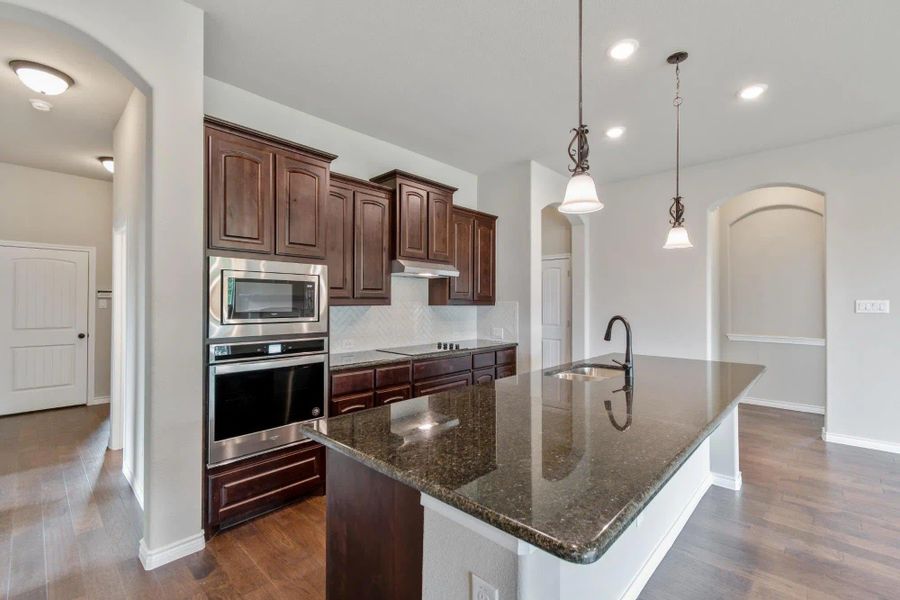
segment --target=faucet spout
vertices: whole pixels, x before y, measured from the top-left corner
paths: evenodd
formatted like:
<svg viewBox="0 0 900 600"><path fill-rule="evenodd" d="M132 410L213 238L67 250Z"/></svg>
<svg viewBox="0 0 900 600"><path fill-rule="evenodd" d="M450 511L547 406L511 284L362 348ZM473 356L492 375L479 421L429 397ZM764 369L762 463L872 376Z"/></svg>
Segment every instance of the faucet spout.
<svg viewBox="0 0 900 600"><path fill-rule="evenodd" d="M604 338L605 341L611 341L612 328L616 321L620 321L624 326L626 330L626 340L625 361L619 364L619 361L615 361L628 371L632 370L634 365L632 349L632 332L630 324L627 319L620 315L616 315L610 319L607 326Z"/></svg>

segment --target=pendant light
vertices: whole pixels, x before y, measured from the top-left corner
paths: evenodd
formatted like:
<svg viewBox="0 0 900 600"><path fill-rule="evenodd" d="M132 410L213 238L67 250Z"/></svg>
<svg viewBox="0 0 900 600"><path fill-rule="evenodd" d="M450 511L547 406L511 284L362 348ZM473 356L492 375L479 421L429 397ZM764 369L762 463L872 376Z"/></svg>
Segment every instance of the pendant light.
<svg viewBox="0 0 900 600"><path fill-rule="evenodd" d="M664 249L676 249L693 247L684 224L684 207L680 193L680 108L683 101L680 95L680 64L687 59L689 53L681 51L673 54L667 58L667 62L675 65L675 96L673 102L676 114L676 161L675 184L675 194L669 211L671 228L668 234Z"/></svg>
<svg viewBox="0 0 900 600"><path fill-rule="evenodd" d="M572 176L567 185L564 199L558 210L563 213L576 214L583 214L592 212L602 209L604 205L599 200L594 181L589 172L588 154L589 150L587 135L589 131L583 121L582 80L583 44L582 40L583 24L583 0L579 0L578 21L579 30L578 37L578 113L579 123L578 127L572 130L573 136L568 147L568 154L574 165L569 167Z"/></svg>

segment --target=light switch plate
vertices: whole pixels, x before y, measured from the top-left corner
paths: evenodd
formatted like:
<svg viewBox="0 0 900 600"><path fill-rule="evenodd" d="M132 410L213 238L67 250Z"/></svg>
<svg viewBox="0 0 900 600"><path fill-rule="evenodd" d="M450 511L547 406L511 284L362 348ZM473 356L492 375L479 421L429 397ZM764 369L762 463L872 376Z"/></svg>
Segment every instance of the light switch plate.
<svg viewBox="0 0 900 600"><path fill-rule="evenodd" d="M855 307L855 312L861 314L886 314L890 313L890 304L889 300L856 300Z"/></svg>
<svg viewBox="0 0 900 600"><path fill-rule="evenodd" d="M502 327L496 327L492 328L492 337L497 340L503 340L504 335L504 331Z"/></svg>
<svg viewBox="0 0 900 600"><path fill-rule="evenodd" d="M470 600L499 600L499 590L490 584L489 584L473 573L471 573L471 587Z"/></svg>

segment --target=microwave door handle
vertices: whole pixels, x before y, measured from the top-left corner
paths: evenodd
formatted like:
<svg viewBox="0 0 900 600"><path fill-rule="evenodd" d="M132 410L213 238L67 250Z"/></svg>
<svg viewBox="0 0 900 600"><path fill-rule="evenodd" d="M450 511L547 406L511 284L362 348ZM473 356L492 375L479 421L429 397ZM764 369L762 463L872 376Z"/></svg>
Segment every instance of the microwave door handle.
<svg viewBox="0 0 900 600"><path fill-rule="evenodd" d="M325 365L327 370L327 357L324 355L314 355L279 359L266 359L252 362L212 365L217 374L224 374L265 370L281 367L298 366L303 365L320 363Z"/></svg>

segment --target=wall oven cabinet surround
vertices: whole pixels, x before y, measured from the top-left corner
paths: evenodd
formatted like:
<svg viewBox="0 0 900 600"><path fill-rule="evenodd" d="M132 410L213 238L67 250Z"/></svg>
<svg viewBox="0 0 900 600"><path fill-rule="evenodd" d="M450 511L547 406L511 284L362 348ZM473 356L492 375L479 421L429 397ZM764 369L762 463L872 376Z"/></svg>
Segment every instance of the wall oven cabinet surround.
<svg viewBox="0 0 900 600"><path fill-rule="evenodd" d="M208 245L210 249L241 251L317 260L324 260L326 256L325 210L329 187L330 164L337 156L208 117L205 126L207 170Z"/></svg>
<svg viewBox="0 0 900 600"><path fill-rule="evenodd" d="M214 256L209 256L208 338L213 339L282 335L325 334L328 329L328 286L327 269L325 265Z"/></svg>
<svg viewBox="0 0 900 600"><path fill-rule="evenodd" d="M451 256L451 217L453 206L453 193L458 189L399 170L394 170L372 178L373 182L389 186L394 192L392 215L393 221L392 258L399 261L427 262L442 265L449 265ZM394 264L393 272L402 274L401 265Z"/></svg>
<svg viewBox="0 0 900 600"><path fill-rule="evenodd" d="M391 204L392 192L390 188L333 172L326 211L326 256L329 269L329 294L332 305L377 305L390 303L391 268L390 264Z"/></svg>
<svg viewBox="0 0 900 600"><path fill-rule="evenodd" d="M453 207L451 223L451 262L460 273L457 277L431 279L429 283L429 305L494 305L496 300L495 286L496 278L496 232L497 216L459 207Z"/></svg>
<svg viewBox="0 0 900 600"><path fill-rule="evenodd" d="M298 428L301 422L325 416L325 400L328 396L329 378L327 340L322 337L276 342L247 342L210 345L209 356L208 464L214 465L299 441L305 438Z"/></svg>

